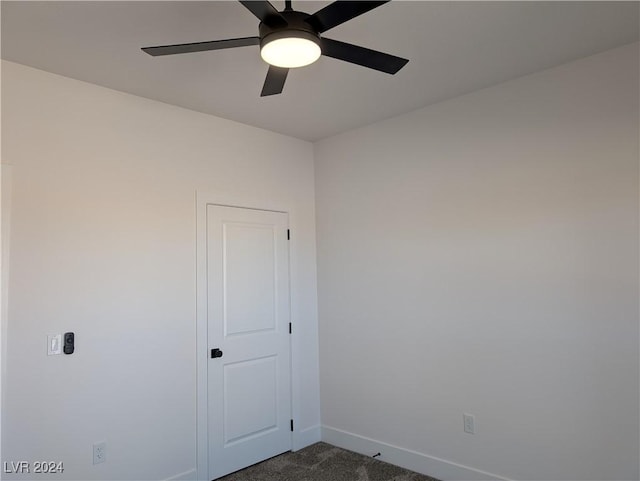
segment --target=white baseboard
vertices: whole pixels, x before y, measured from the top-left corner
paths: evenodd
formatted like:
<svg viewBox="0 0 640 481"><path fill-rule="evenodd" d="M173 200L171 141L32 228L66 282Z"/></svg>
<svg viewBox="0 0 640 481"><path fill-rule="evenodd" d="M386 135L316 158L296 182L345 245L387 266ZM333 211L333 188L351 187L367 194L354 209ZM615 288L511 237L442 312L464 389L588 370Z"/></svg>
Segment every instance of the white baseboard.
<svg viewBox="0 0 640 481"><path fill-rule="evenodd" d="M197 478L196 474L196 468L180 473L165 480L166 481L195 481Z"/></svg>
<svg viewBox="0 0 640 481"><path fill-rule="evenodd" d="M511 481L507 478L459 464L392 445L327 426L321 426L321 439L326 443L365 455L371 456L377 453L382 453L376 459L445 481L490 481L494 480Z"/></svg>
<svg viewBox="0 0 640 481"><path fill-rule="evenodd" d="M293 445L292 450L297 451L303 448L313 444L321 441L321 425L317 425L309 428L304 429L294 434L293 439Z"/></svg>

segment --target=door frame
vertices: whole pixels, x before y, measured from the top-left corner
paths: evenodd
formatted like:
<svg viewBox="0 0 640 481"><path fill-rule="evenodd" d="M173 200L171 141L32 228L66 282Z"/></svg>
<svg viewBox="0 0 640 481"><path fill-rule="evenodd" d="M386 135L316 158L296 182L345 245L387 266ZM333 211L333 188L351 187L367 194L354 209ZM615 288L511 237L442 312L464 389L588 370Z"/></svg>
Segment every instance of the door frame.
<svg viewBox="0 0 640 481"><path fill-rule="evenodd" d="M196 341L196 480L201 481L210 481L209 474L208 391L208 330L207 307L207 206L212 205L288 213L289 229L295 232L296 220L295 211L290 206L271 199L262 199L226 193L213 193L196 191ZM293 451L299 443L300 434L295 420L300 418L301 401L300 392L300 372L296 367L294 346L297 342L296 329L294 328L290 336L291 413L294 424L291 441ZM291 287L292 261L295 256L290 255L295 247L295 234L289 242L289 260L288 264L289 276L289 299L290 321L294 327L297 324L292 307L294 293Z"/></svg>
<svg viewBox="0 0 640 481"><path fill-rule="evenodd" d="M9 164L0 164L0 434L2 431L2 414L4 407L3 399L6 391L4 387L7 377L7 366L6 357L7 355L8 307L10 255L10 249L12 186L12 166ZM2 447L0 438L0 459L2 459Z"/></svg>

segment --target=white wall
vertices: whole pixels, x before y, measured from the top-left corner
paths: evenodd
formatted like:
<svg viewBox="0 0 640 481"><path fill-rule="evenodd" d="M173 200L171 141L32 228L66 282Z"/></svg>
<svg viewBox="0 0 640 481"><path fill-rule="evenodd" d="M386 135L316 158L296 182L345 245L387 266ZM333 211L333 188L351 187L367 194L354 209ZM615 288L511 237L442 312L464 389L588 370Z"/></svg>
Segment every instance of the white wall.
<svg viewBox="0 0 640 481"><path fill-rule="evenodd" d="M637 480L639 455L638 244L638 44L633 44L489 88L319 142L315 146L322 417L324 439L365 451L381 449L382 458L428 470L433 476L485 478L497 475L512 479ZM462 412L476 415L476 435L463 434Z"/></svg>
<svg viewBox="0 0 640 481"><path fill-rule="evenodd" d="M6 461L64 460L64 479L164 479L184 473L190 477L195 467L195 191L268 200L295 209L291 258L292 306L298 344L293 348L299 384L300 418L296 421L304 442L319 436L313 151L309 143L5 62L2 73L2 161L12 165L12 202L6 397L3 420L3 456ZM46 335L67 331L76 332L76 352L70 356L46 356ZM92 466L92 442L107 440L107 463Z"/></svg>

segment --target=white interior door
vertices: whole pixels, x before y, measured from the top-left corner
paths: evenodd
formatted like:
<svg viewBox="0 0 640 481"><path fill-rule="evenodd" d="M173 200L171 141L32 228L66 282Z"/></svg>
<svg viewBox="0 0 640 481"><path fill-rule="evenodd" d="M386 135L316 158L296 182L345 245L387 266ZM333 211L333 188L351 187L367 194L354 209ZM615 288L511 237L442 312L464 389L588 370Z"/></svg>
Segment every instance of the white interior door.
<svg viewBox="0 0 640 481"><path fill-rule="evenodd" d="M287 236L288 219L286 213L210 205L207 209L207 301L209 358L208 363L209 479L215 479L291 449L291 416L288 241Z"/></svg>

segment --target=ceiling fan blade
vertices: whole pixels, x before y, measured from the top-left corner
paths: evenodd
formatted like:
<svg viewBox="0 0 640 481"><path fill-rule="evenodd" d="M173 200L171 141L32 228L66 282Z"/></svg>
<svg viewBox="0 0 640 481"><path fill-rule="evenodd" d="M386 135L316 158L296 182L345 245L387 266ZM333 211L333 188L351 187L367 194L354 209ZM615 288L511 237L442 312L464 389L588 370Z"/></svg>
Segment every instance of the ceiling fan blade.
<svg viewBox="0 0 640 481"><path fill-rule="evenodd" d="M381 52L350 44L326 38L321 38L321 45L322 54L326 56L356 64L390 74L396 74L409 60Z"/></svg>
<svg viewBox="0 0 640 481"><path fill-rule="evenodd" d="M149 47L141 48L144 52L150 55L155 56L179 54L231 48L255 45L260 43L259 37L246 37L242 38L230 39L202 42Z"/></svg>
<svg viewBox="0 0 640 481"><path fill-rule="evenodd" d="M273 66L269 66L269 68L263 87L261 94L261 97L279 94L282 92L289 70L288 68L284 68Z"/></svg>
<svg viewBox="0 0 640 481"><path fill-rule="evenodd" d="M305 21L311 25L317 32L321 33L352 19L369 11L386 3L391 0L375 1L357 1L339 0L330 4L309 17Z"/></svg>
<svg viewBox="0 0 640 481"><path fill-rule="evenodd" d="M268 0L239 0L241 4L245 6L249 10L262 22L271 27L284 27L288 25L288 23L285 19Z"/></svg>

